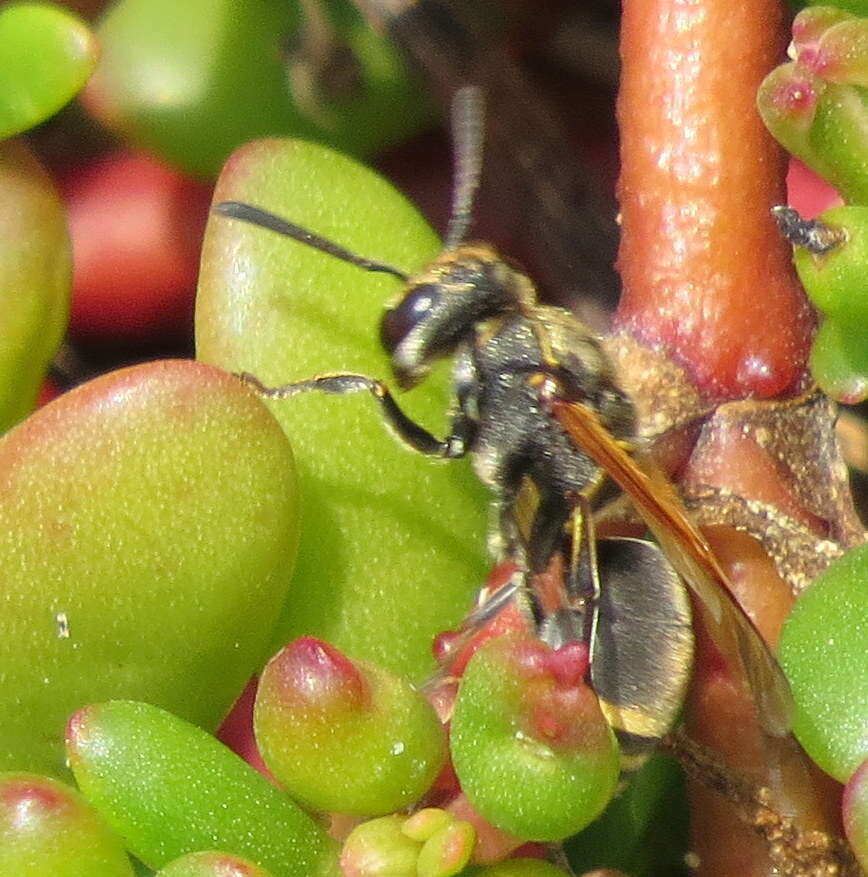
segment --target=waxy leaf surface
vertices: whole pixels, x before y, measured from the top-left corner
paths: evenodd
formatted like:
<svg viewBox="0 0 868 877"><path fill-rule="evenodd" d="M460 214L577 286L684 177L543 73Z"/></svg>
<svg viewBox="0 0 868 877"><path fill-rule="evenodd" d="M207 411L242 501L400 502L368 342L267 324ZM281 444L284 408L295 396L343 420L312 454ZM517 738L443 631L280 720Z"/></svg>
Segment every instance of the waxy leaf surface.
<svg viewBox="0 0 868 877"><path fill-rule="evenodd" d="M302 534L294 590L275 648L302 634L316 635L356 658L372 660L417 679L432 668L431 638L460 621L485 577L486 496L465 462L439 463L407 451L385 428L376 402L366 393L336 398L309 393L267 403L290 437L299 467ZM197 357L229 370L251 372L268 386L311 377L317 373L347 371L388 379L390 363L379 345L378 326L385 302L400 292L402 283L390 275L372 274L278 234L224 216L212 215L206 232L196 314ZM214 201L244 201L279 214L369 258L389 262L408 273L417 270L438 252L438 240L411 205L375 173L330 150L301 141L263 140L240 149L225 166ZM406 411L440 436L446 431L449 392L448 365L398 401Z"/></svg>
<svg viewBox="0 0 868 877"><path fill-rule="evenodd" d="M72 14L56 5L44 3L9 3L0 12L0 84L0 139L20 133L47 119L71 99L85 83L97 63L98 45L87 26Z"/></svg>
<svg viewBox="0 0 868 877"><path fill-rule="evenodd" d="M356 154L369 154L416 131L429 114L426 102L408 76L394 46L381 34L366 26L351 3L341 0L325 4L287 3L282 0L151 0L121 0L110 7L98 29L104 55L83 97L87 106L104 124L192 173L214 177L230 151L249 139L270 135L290 135L327 142Z"/></svg>
<svg viewBox="0 0 868 877"><path fill-rule="evenodd" d="M0 768L63 773L63 728L72 711L97 699L135 696L162 705L203 726L215 728L251 673L259 668L286 590L293 559L295 519L292 458L285 437L264 406L232 376L191 361L164 361L109 373L55 400L0 439L0 564L4 571L4 599L0 624Z"/></svg>

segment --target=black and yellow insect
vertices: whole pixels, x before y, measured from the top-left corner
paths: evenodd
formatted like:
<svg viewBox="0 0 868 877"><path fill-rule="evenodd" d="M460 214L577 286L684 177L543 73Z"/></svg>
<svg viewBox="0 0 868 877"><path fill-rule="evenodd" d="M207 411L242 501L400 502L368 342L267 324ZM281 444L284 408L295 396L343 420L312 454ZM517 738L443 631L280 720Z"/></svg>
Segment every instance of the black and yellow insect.
<svg viewBox="0 0 868 877"><path fill-rule="evenodd" d="M464 242L480 171L482 102L477 89L458 91L454 106L457 171L453 210L443 253L413 277L391 266L364 259L321 237L251 205L234 202L217 204L215 211L294 238L361 268L394 274L404 286L381 320L380 334L399 386L404 390L423 380L434 360L452 357L454 405L449 434L438 439L404 414L384 382L359 374L327 374L269 389L249 374L244 377L264 395L280 398L314 390L334 395L365 391L374 395L388 424L407 445L421 453L446 460L470 455L477 476L493 492L497 518L490 539L494 558L515 561L518 571L511 586L473 616L479 620L512 595L526 606L542 638L554 645L579 638L591 647L591 680L609 722L621 740L625 768L632 769L670 728L678 714L691 671L693 647L690 608L682 578L702 601L706 624L728 655L738 655L767 729L780 734L788 728L789 692L783 675L748 619L729 595L724 574L708 546L683 511L674 489L635 453L631 443L635 428L634 406L619 388L612 366L596 338L568 311L538 303L531 279L505 262L489 244ZM626 492L658 542L595 538L591 509L607 476ZM534 584L559 554L566 568L557 605L544 602Z"/></svg>

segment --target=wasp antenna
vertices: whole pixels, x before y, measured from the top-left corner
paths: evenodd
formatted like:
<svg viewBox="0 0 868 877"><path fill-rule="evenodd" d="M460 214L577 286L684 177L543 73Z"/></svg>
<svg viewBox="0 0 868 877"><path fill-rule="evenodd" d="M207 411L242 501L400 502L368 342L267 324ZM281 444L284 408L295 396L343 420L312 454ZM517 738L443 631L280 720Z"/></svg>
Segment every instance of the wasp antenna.
<svg viewBox="0 0 868 877"><path fill-rule="evenodd" d="M405 282L409 279L409 275L392 266L367 259L357 255L336 243L262 209L242 202L227 201L219 203L213 207L213 211L221 215L240 220L265 228L291 238L344 261L371 272L388 273Z"/></svg>
<svg viewBox="0 0 868 877"><path fill-rule="evenodd" d="M484 99L482 91L478 86L464 86L455 93L452 104L451 119L455 158L455 177L452 208L446 235L445 249L452 249L462 242L472 219L472 210L481 175L484 132Z"/></svg>

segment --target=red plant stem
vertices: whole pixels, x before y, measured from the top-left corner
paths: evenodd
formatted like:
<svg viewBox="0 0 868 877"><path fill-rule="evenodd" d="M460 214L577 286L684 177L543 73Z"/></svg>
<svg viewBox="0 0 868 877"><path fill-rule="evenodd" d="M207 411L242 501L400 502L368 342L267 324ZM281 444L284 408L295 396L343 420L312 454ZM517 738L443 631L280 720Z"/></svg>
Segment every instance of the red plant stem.
<svg viewBox="0 0 868 877"><path fill-rule="evenodd" d="M621 43L623 73L618 108L621 130L622 168L619 187L623 230L618 262L624 289L615 324L647 345L661 347L688 369L704 397L716 398L772 397L793 389L803 375L814 319L791 267L790 247L780 237L768 209L785 201L785 157L765 129L754 106L758 83L784 55L783 6L776 0L624 0Z"/></svg>
<svg viewBox="0 0 868 877"><path fill-rule="evenodd" d="M758 82L784 58L783 4L771 0L624 0L622 32L623 77L619 102L622 160L620 191L623 233L618 262L624 288L615 326L646 345L659 348L685 367L705 400L769 398L794 391L803 383L814 318L792 270L790 247L778 236L769 208L785 201L785 157L763 127L754 105ZM700 647L688 711L690 736L716 751L727 768L766 788L803 829L835 831L836 791L821 786L792 739L768 739L755 722L753 703L708 654L700 632ZM701 877L738 874L754 877L775 873L766 847L718 795L691 783L693 850L699 855ZM792 597L767 558L750 538L722 530L715 538L715 550L737 587L738 597L772 641ZM735 445L722 438L687 465L686 471L722 487L767 501L803 520L799 508L791 507L790 486L775 467L757 459L751 469L744 453L725 453ZM751 478L739 477L746 466Z"/></svg>

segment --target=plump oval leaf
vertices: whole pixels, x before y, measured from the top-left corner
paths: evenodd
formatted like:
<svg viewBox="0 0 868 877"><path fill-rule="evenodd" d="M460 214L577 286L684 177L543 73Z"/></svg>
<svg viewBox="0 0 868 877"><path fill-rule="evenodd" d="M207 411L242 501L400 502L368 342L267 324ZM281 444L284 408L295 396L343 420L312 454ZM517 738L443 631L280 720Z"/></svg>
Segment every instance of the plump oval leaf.
<svg viewBox="0 0 868 877"><path fill-rule="evenodd" d="M298 635L314 634L355 657L372 660L415 678L431 669L430 638L460 621L485 575L486 497L465 461L439 464L403 448L384 426L377 404L367 393L338 397L310 393L268 403L292 441L298 462L303 516L295 595L281 626L281 645ZM382 378L389 375L388 361L379 344L377 330L385 301L400 291L401 283L392 276L372 274L295 241L225 216L213 215L206 230L196 316L197 357L230 370L251 372L270 386L326 372L350 371ZM415 209L378 175L345 157L316 145L298 141L264 140L245 146L227 163L216 190L215 201L244 201L277 213L371 259L388 262L405 271L417 269L438 252L437 239ZM449 396L448 368L444 368L398 401L413 416L438 435L445 434Z"/></svg>
<svg viewBox="0 0 868 877"><path fill-rule="evenodd" d="M272 873L267 871L249 860L233 854L213 851L204 851L187 854L175 860L159 870L154 877L273 877Z"/></svg>
<svg viewBox="0 0 868 877"><path fill-rule="evenodd" d="M420 798L433 782L446 758L446 741L442 725L428 701L403 678L369 662L354 662L327 644L308 636L291 643L268 662L260 677L254 713L254 725L259 749L269 770L293 796L315 810L349 813L359 816L376 816L399 810Z"/></svg>
<svg viewBox="0 0 868 877"><path fill-rule="evenodd" d="M20 133L47 119L68 102L84 85L97 63L98 44L88 27L74 15L54 4L42 3L9 3L0 10L0 84L0 139Z"/></svg>
<svg viewBox="0 0 868 877"><path fill-rule="evenodd" d="M290 578L296 538L293 464L287 440L265 407L234 377L193 361L163 361L112 372L64 394L0 439L0 564L4 571L3 611L0 617L0 766L63 773L62 729L73 710L98 698L140 697L171 708L192 721L214 728L262 660Z"/></svg>
<svg viewBox="0 0 868 877"><path fill-rule="evenodd" d="M0 874L4 877L127 877L133 877L133 870L119 837L114 834L102 818L76 790L56 780L30 773L0 773Z"/></svg>
<svg viewBox="0 0 868 877"><path fill-rule="evenodd" d="M865 335L863 327L844 322L834 317L828 317L821 323L813 342L810 358L811 374L824 392L837 401L849 404L855 404L868 397L868 347L864 342Z"/></svg>
<svg viewBox="0 0 868 877"><path fill-rule="evenodd" d="M487 641L469 661L460 684L451 725L451 756L462 789L478 812L493 825L521 839L546 841L560 840L581 830L600 814L614 794L619 774L619 752L612 730L606 722L595 694L582 680L582 670L575 679L562 675L563 661L552 663L552 656L558 654L539 641L526 636L512 635Z"/></svg>
<svg viewBox="0 0 868 877"><path fill-rule="evenodd" d="M182 5L170 0L120 0L110 7L98 30L104 56L83 97L89 110L108 126L194 174L214 177L231 150L248 140L268 135L289 135L324 141L356 154L369 154L416 131L429 115L426 101L408 75L393 44L364 23L348 0L332 0L323 4L286 3L281 0L187 0Z"/></svg>
<svg viewBox="0 0 868 877"><path fill-rule="evenodd" d="M868 544L852 550L831 564L798 599L783 628L779 649L779 658L791 684L796 705L793 731L800 743L819 766L843 783L868 756L868 686L864 683L868 662Z"/></svg>
<svg viewBox="0 0 868 877"><path fill-rule="evenodd" d="M281 877L337 877L337 847L317 822L270 782L212 736L169 713L148 704L129 701L115 701L84 707L71 718L67 732L67 752L73 773L82 792L126 842L128 849L150 867L158 868L187 853L214 847L251 859Z"/></svg>
<svg viewBox="0 0 868 877"><path fill-rule="evenodd" d="M0 431L6 430L32 410L48 366L60 345L67 325L71 276L70 246L62 204L47 173L22 141L12 140L0 144Z"/></svg>

